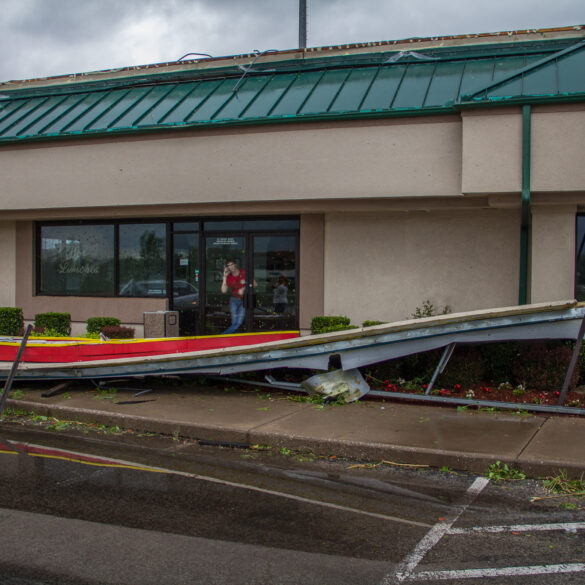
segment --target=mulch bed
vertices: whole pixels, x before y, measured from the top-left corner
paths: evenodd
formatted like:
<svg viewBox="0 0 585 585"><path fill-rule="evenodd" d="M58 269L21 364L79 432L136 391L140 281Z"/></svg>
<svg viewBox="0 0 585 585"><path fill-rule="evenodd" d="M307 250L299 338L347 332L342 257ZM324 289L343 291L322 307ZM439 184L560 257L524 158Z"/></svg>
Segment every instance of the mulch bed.
<svg viewBox="0 0 585 585"><path fill-rule="evenodd" d="M515 388L508 384L493 385L487 384L475 384L463 386L457 384L451 388L444 388L436 385L431 392L431 395L435 395L454 398L461 398L522 404L537 404L557 406L561 390L546 390L524 389L520 387ZM425 394L427 384L416 385L411 383L394 383L387 380L381 381L366 377L366 379L373 390L413 394ZM585 408L585 387L580 387L574 390L567 392L563 406Z"/></svg>

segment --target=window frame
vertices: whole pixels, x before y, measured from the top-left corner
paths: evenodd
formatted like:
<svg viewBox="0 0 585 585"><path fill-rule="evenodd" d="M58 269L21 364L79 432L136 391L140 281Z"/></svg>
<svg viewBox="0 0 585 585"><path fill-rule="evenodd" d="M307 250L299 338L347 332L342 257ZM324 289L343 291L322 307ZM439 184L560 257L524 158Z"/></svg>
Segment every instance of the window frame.
<svg viewBox="0 0 585 585"><path fill-rule="evenodd" d="M117 220L105 219L62 221L38 221L35 225L35 283L34 288L35 296L58 297L103 298L124 298L128 299L137 298L167 298L168 294L141 296L119 295L120 276L120 244L119 229L121 225L160 224L165 226L165 275L168 289L169 278L168 249L170 241L169 220L156 221L155 217L150 220L146 219L136 220ZM113 226L113 260L114 264L113 287L111 294L89 293L78 292L73 294L48 292L40 290L41 284L42 232L43 227L60 226L67 226L78 227L85 225Z"/></svg>
<svg viewBox="0 0 585 585"><path fill-rule="evenodd" d="M175 224L184 224L189 223L198 224L198 231L200 242L200 263L203 252L201 248L204 236L222 232L218 229L205 229L205 224L209 222L244 221L251 227L243 230L243 233L253 233L259 235L274 233L274 227L254 227L254 222L286 221L292 220L297 222L297 226L286 230L287 233L296 234L298 247L301 220L300 215L281 215L275 216L255 215L253 216L208 216L203 217L181 216L163 218L145 217L137 219L92 219L41 221L36 221L34 231L34 274L35 280L33 289L35 296L52 297L65 297L123 299L171 299L173 294L172 272L173 264L173 235L183 233L193 233L195 230L174 229ZM114 226L114 273L112 294L82 293L69 294L46 292L40 290L41 278L42 228L48 226L82 226L85 225L95 225ZM163 224L165 228L165 238L166 252L165 259L166 293L158 295L132 296L119 294L120 286L120 245L119 230L120 226L130 224Z"/></svg>

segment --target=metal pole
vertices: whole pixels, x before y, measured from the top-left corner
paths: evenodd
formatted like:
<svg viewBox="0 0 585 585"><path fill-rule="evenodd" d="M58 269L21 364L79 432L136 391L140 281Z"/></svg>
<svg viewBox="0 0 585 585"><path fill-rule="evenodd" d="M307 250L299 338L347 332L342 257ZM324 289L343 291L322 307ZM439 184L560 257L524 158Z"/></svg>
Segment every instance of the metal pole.
<svg viewBox="0 0 585 585"><path fill-rule="evenodd" d="M0 399L0 417L3 411L8 394L10 391L16 372L27 342L29 336L32 330L33 326L29 324L22 339L20 346L4 387L3 393Z"/></svg>
<svg viewBox="0 0 585 585"><path fill-rule="evenodd" d="M581 324L573 353L565 378L562 389L559 396L558 405L563 405L564 403L569 384L573 374L579 355L584 335L585 335L585 316L581 323Z"/></svg>
<svg viewBox="0 0 585 585"><path fill-rule="evenodd" d="M299 48L303 49L306 48L307 42L307 9L306 0L299 0Z"/></svg>
<svg viewBox="0 0 585 585"><path fill-rule="evenodd" d="M519 305L527 304L528 292L528 274L530 227L531 187L531 109L530 105L524 105L522 109L522 184L521 207L521 239L520 262L519 299Z"/></svg>
<svg viewBox="0 0 585 585"><path fill-rule="evenodd" d="M429 395L434 385L439 374L441 374L444 370L454 350L456 343L452 343L446 346L441 358L435 370L431 380L426 390L425 394Z"/></svg>

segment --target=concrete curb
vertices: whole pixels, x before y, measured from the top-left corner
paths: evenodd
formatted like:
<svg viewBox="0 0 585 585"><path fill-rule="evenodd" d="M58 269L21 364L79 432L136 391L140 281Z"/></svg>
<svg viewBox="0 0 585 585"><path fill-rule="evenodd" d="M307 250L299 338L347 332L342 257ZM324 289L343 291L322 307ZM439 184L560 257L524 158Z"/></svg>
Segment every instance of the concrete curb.
<svg viewBox="0 0 585 585"><path fill-rule="evenodd" d="M513 457L494 454L477 453L393 444L321 437L303 437L290 433L262 431L263 424L248 430L240 430L223 426L197 423L190 424L183 421L163 420L131 414L113 413L108 411L83 408L71 408L61 405L42 404L24 400L10 399L6 401L8 407L58 419L125 428L171 436L176 434L196 440L227 443L268 445L279 448L284 447L297 451L307 450L319 455L330 455L371 462L389 461L402 464L424 465L436 468L446 467L450 469L476 473L486 473L489 466L497 461L517 469L522 469L528 476L538 478L557 474L560 467L567 470L569 476L578 477L583 471L584 467L568 460L560 463L558 459L536 458L523 455L526 446L522 445Z"/></svg>

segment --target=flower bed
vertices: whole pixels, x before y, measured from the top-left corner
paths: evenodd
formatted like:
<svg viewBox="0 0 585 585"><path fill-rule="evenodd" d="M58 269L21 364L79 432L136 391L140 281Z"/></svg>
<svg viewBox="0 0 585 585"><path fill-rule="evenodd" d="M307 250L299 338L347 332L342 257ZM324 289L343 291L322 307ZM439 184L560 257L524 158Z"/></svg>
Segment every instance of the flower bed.
<svg viewBox="0 0 585 585"><path fill-rule="evenodd" d="M464 386L457 384L450 388L438 386L434 387L430 394L446 397L511 403L520 404L537 404L557 406L560 394L560 390L540 390L525 388L521 385L515 387L507 382L496 385L485 383L475 383ZM417 381L407 381L399 379L393 382L389 380L377 380L370 375L366 374L365 379L373 390L411 394L425 394L428 384ZM564 403L565 406L580 408L585 408L585 393L579 389L567 392Z"/></svg>
<svg viewBox="0 0 585 585"><path fill-rule="evenodd" d="M457 346L443 373L438 378L430 394L448 397L525 404L557 405L560 394L573 352L573 343L565 341L535 341L487 344L480 346ZM362 373L373 390L415 394L424 394L442 354L442 350L438 350L377 364L362 369ZM569 384L569 390L565 396L564 405L579 408L585 408L585 386L578 386L585 383L585 353L582 352Z"/></svg>

